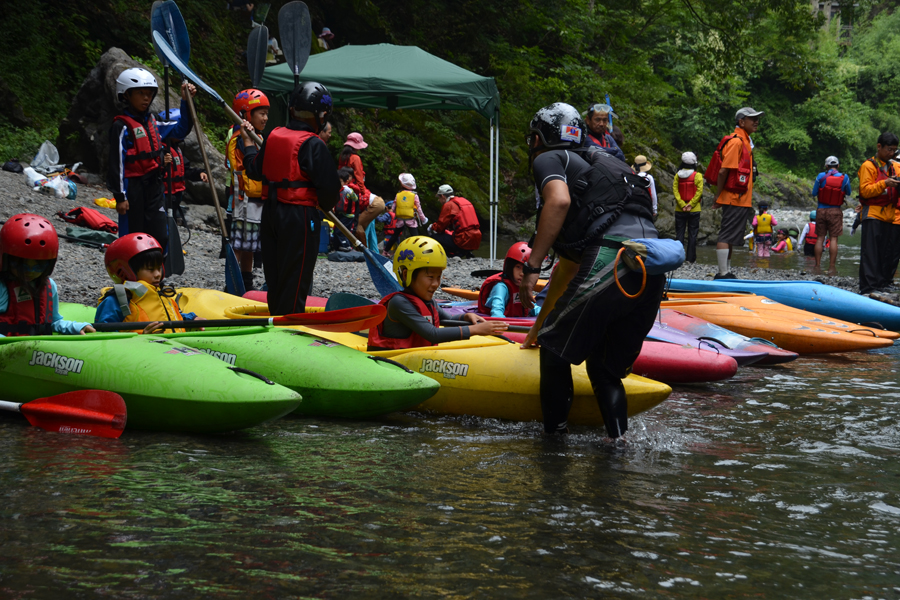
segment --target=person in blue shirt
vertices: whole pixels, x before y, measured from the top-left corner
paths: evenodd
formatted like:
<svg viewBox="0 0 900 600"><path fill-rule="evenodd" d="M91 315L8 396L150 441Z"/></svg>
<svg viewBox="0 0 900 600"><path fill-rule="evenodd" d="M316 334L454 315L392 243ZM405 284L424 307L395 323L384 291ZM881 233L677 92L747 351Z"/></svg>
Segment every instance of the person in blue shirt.
<svg viewBox="0 0 900 600"><path fill-rule="evenodd" d="M585 142L585 146L595 146L627 163L623 152L617 144L609 131L609 119L610 115L617 118L610 105L606 104L593 104L587 109L585 121L588 130Z"/></svg>
<svg viewBox="0 0 900 600"><path fill-rule="evenodd" d="M839 160L834 156L828 156L825 161L825 171L819 174L816 179L812 191L812 196L817 198L818 202L815 220L816 225L815 264L815 268L820 268L826 233L831 239L829 248L830 260L829 275L836 275L836 262L838 250L838 239L843 231L843 213L840 206L845 202L845 197L851 195L850 177L846 174L842 174L839 170Z"/></svg>
<svg viewBox="0 0 900 600"><path fill-rule="evenodd" d="M0 230L0 337L60 334L78 334L91 333L95 331L91 324L66 320L59 314L59 301L57 285L50 277L56 263L59 245L56 231L47 219L34 214L24 213L11 216Z"/></svg>

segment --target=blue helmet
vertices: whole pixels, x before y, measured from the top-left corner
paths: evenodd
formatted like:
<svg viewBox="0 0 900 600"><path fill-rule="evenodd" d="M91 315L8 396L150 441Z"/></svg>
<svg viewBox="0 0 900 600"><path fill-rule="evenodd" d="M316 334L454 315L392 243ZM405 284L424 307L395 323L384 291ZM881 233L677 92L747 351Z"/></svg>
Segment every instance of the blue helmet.
<svg viewBox="0 0 900 600"><path fill-rule="evenodd" d="M809 219L814 222L816 219L816 215L817 211L816 210L812 210L809 215Z"/></svg>
<svg viewBox="0 0 900 600"><path fill-rule="evenodd" d="M181 116L180 109L178 108L169 109L169 115L168 120L172 121L175 120L179 120ZM160 111L157 116L161 120L166 121L166 111Z"/></svg>

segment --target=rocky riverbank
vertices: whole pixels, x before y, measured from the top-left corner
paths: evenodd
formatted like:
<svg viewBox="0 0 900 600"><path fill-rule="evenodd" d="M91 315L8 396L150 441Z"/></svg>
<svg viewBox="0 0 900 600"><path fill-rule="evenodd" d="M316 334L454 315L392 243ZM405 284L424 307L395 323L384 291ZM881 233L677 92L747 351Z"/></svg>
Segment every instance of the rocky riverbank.
<svg viewBox="0 0 900 600"><path fill-rule="evenodd" d="M190 240L185 247L185 275L169 277L168 281L178 287L224 288L224 260L219 258L221 240L212 207L203 205L188 205L187 216L190 227ZM46 217L56 226L58 233L65 234L66 223L56 215L60 211L66 211L79 206L90 206L117 220L115 210L97 207L92 200L109 195L103 187L79 185L77 200L62 200L32 191L23 175L0 171L0 221L20 212L32 212ZM102 251L61 240L59 258L53 276L59 287L61 300L95 305L103 288L110 286L110 280L105 270ZM364 263L336 263L321 258L317 264L314 286L314 295L327 296L336 292L349 292L371 297L378 296ZM819 276L795 270L760 269L735 267L734 273L741 278L771 280L801 279L814 280L856 291L856 280L852 278ZM444 276L444 286L477 290L483 278L471 277L471 272L490 268L489 259L451 259ZM686 264L675 272L675 278L710 279L716 271L715 265ZM263 280L262 269L255 269L255 280L259 286ZM186 239L186 232L182 230L182 241ZM495 268L499 268L501 262L495 261ZM447 300L451 296L440 295Z"/></svg>

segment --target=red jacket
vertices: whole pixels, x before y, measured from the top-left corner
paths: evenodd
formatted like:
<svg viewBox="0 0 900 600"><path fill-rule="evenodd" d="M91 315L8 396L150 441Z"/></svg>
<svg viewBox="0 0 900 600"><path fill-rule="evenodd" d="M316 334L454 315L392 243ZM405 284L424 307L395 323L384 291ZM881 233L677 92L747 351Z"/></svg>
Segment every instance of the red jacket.
<svg viewBox="0 0 900 600"><path fill-rule="evenodd" d="M125 114L114 116L114 121L122 121L128 129L129 134L133 143L132 147L125 151L124 178L141 177L159 169L162 163L162 146L155 120L152 116L148 118L146 127L140 122Z"/></svg>
<svg viewBox="0 0 900 600"><path fill-rule="evenodd" d="M294 130L284 127L277 127L271 132L266 140L266 151L264 155L262 168L263 182L262 198L270 198L271 190L275 191L278 201L288 204L310 206L318 206L318 194L307 174L300 169L298 155L301 146L309 139L318 136L310 131Z"/></svg>
<svg viewBox="0 0 900 600"><path fill-rule="evenodd" d="M377 327L369 329L368 348L393 349L404 349L436 345L415 333L406 338L393 338L384 336L382 321ZM439 327L439 314L435 304L428 305L420 298L413 294L401 291L390 294L380 300L379 304L387 307L390 299L399 294L410 300L422 316L432 322L435 327Z"/></svg>
<svg viewBox="0 0 900 600"><path fill-rule="evenodd" d="M37 292L36 297L32 296L22 284L4 275L0 280L7 290L8 294L8 310L4 313L0 313L0 334L7 336L40 335L49 335L53 332L50 328L50 317L52 310L52 288L49 281L45 279L43 285Z"/></svg>
<svg viewBox="0 0 900 600"><path fill-rule="evenodd" d="M482 235L476 213L472 203L463 197L455 196L447 201L442 208L439 218L432 226L432 230L437 233L447 231L452 234L454 243L463 250L476 250L480 245Z"/></svg>
<svg viewBox="0 0 900 600"><path fill-rule="evenodd" d="M490 309L487 305L487 301L490 294L494 287L499 283L503 283L508 288L509 296L504 312L505 317L523 317L528 316L528 312L519 300L519 290L515 283L503 277L502 273L487 278L481 287L478 302L478 312L486 314L490 314Z"/></svg>

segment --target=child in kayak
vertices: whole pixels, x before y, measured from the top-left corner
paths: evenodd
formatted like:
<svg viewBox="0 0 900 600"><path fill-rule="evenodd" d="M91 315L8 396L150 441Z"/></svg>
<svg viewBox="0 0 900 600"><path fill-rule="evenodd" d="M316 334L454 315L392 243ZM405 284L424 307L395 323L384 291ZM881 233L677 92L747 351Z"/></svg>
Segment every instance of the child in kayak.
<svg viewBox="0 0 900 600"><path fill-rule="evenodd" d="M439 308L433 300L433 295L440 286L442 272L447 266L447 258L443 247L431 238L416 236L400 242L394 257L394 271L404 290L390 294L379 302L387 308L386 319L376 327L369 330L368 350L400 349L431 346L444 342L466 339L473 335L490 335L507 330L507 324L500 321L487 321L471 312L460 317L469 322L470 326L441 328L440 321L452 318Z"/></svg>
<svg viewBox="0 0 900 600"><path fill-rule="evenodd" d="M530 257L531 249L525 242L517 242L510 247L505 257L503 272L487 278L481 287L478 303L478 313L488 313L493 317L517 317L536 316L541 308L535 304L531 311L526 310L519 300L519 287L524 276L524 265Z"/></svg>
<svg viewBox="0 0 900 600"><path fill-rule="evenodd" d="M0 229L0 337L12 336L91 333L95 331L91 324L65 320L59 313L59 305L57 285L50 277L57 259L59 244L55 229L48 220L38 215L24 213L11 216Z"/></svg>
<svg viewBox="0 0 900 600"><path fill-rule="evenodd" d="M771 251L777 253L783 253L793 251L793 245L785 229L779 229L776 235L776 242Z"/></svg>
<svg viewBox="0 0 900 600"><path fill-rule="evenodd" d="M107 247L104 260L107 271L115 285L104 294L97 309L95 321L105 323L134 322L152 322L141 333L152 333L162 330L159 321L193 320L199 318L193 313L182 313L178 305L174 288L168 287L159 288L162 277L163 254L161 246L151 235L136 233L119 238ZM185 329L173 329L175 333Z"/></svg>

